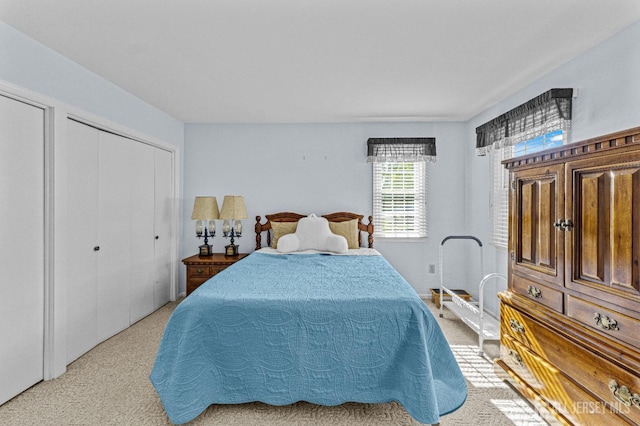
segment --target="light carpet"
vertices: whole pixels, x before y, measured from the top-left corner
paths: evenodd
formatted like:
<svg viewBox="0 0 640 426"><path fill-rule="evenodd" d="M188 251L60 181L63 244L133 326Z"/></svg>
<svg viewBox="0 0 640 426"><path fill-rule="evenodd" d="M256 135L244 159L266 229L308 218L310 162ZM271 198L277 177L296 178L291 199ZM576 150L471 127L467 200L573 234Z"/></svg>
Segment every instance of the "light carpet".
<svg viewBox="0 0 640 426"><path fill-rule="evenodd" d="M172 302L93 349L68 366L67 372L57 379L39 383L0 407L0 425L170 425L158 396L148 378L164 328L177 302ZM444 426L463 425L529 425L542 426L546 424L515 392L493 374L493 363L477 354L477 335L449 312L445 311L445 317L438 320L468 381L468 399L460 409L442 418L440 424ZM376 404L348 403L333 407L320 406L304 402L278 407L259 403L212 406L188 425L221 425L228 426L261 425L305 425L332 426L419 425L398 403ZM487 358L491 359L498 354L498 342L487 342L484 347ZM438 314L432 302L426 302L437 318Z"/></svg>

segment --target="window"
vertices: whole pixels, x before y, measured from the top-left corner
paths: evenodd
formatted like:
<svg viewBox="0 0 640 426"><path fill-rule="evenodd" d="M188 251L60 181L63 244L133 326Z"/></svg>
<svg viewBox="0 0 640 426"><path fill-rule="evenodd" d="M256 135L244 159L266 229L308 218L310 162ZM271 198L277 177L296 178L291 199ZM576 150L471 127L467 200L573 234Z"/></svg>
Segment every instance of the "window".
<svg viewBox="0 0 640 426"><path fill-rule="evenodd" d="M519 143L513 146L513 154L509 157L503 157L508 158L516 157L537 152L549 148L563 145L563 133L561 129L559 129Z"/></svg>
<svg viewBox="0 0 640 426"><path fill-rule="evenodd" d="M492 241L496 246L506 247L508 242L508 175L502 166L501 160L532 153L545 149L562 145L568 142L572 116L572 99L578 92L570 88L555 88L547 91L476 128L476 153L481 156L492 152L491 160L492 170L491 214L492 218Z"/></svg>
<svg viewBox="0 0 640 426"><path fill-rule="evenodd" d="M501 163L502 160L534 153L545 149L563 145L563 131L559 129L540 136L518 143L512 146L507 146L493 150L491 158L492 162L493 186L491 207L492 209L492 241L494 245L506 248L508 243L508 210L509 176L508 172Z"/></svg>
<svg viewBox="0 0 640 426"><path fill-rule="evenodd" d="M426 206L426 161L419 162L382 162L373 164L373 212L377 235L381 237L412 238L427 237Z"/></svg>
<svg viewBox="0 0 640 426"><path fill-rule="evenodd" d="M373 163L373 212L376 234L381 237L404 238L423 238L427 236L426 210L426 191L427 185L426 162L435 162L436 154L436 140L432 137L403 138L369 138L367 142L367 162Z"/></svg>

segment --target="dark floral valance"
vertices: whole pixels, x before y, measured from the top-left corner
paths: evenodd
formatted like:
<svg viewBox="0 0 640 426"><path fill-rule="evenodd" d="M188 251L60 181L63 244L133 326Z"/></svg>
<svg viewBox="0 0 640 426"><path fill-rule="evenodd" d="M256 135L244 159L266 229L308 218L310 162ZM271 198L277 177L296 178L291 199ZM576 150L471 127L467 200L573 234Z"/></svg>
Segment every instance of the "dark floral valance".
<svg viewBox="0 0 640 426"><path fill-rule="evenodd" d="M516 144L520 142L532 139L558 129L562 130L564 136L569 134L571 121L573 89L569 88L562 89L552 89L476 128L477 139L476 144L476 155L485 155L493 148L499 148Z"/></svg>
<svg viewBox="0 0 640 426"><path fill-rule="evenodd" d="M429 137L418 137L416 138L369 138L367 142L368 153L367 156L367 162L435 162L436 152L436 142L435 138Z"/></svg>

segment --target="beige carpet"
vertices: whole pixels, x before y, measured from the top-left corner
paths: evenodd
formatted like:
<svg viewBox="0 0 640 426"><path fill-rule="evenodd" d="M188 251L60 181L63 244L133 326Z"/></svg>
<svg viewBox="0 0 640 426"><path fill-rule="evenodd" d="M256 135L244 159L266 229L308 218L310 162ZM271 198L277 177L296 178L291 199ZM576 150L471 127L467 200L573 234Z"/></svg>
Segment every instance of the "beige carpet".
<svg viewBox="0 0 640 426"><path fill-rule="evenodd" d="M55 380L40 383L9 401L0 407L0 425L170 425L161 403L148 378L164 327L177 303L170 303L128 329L99 345L70 365L66 373ZM459 410L442 418L440 425L546 425L526 403L494 375L492 363L477 355L477 336L450 313L445 312L445 318L438 319L468 381L469 392L467 401ZM372 404L349 403L334 407L325 407L301 402L289 406L275 407L260 403L233 405L213 405L189 425L322 425L333 426L418 425L398 403ZM494 357L498 350L497 343L491 342L484 346L488 357ZM429 306L437 317L437 312L432 303L428 301Z"/></svg>

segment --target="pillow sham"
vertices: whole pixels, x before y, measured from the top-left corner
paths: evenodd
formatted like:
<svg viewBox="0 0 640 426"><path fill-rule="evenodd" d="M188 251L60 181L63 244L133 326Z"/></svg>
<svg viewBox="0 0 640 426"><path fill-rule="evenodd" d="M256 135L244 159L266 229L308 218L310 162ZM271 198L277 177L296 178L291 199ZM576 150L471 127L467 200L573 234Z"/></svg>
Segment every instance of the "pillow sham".
<svg viewBox="0 0 640 426"><path fill-rule="evenodd" d="M307 217L299 219L295 233L284 235L279 240L277 246L278 251L287 253L297 251L309 250L309 249L339 253L344 253L348 252L348 246L347 241L344 237L332 233L329 227L329 223L327 219L322 217L317 217L314 213Z"/></svg>
<svg viewBox="0 0 640 426"><path fill-rule="evenodd" d="M358 236L359 231L358 228L358 219L353 219L348 221L336 222L329 222L330 229L334 234L343 236L347 241L349 249L359 249Z"/></svg>
<svg viewBox="0 0 640 426"><path fill-rule="evenodd" d="M271 244L271 248L277 248L277 244L279 239L284 235L291 234L295 232L297 228L298 222L271 222L272 235Z"/></svg>

